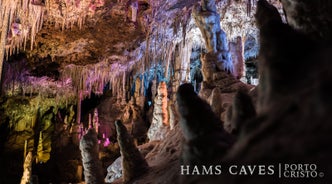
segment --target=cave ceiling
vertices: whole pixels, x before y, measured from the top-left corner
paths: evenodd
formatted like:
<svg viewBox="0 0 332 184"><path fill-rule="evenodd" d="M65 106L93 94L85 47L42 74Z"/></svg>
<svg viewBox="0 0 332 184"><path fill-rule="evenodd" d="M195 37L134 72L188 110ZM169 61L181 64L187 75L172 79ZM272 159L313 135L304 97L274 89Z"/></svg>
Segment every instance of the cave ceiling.
<svg viewBox="0 0 332 184"><path fill-rule="evenodd" d="M29 68L26 72L27 81L19 81L24 83L25 91L32 93L38 93L44 91L49 95L63 92L74 96L78 88L83 88L79 81L84 80L91 85L102 86L108 81L112 81L123 72L142 73L157 63L167 63L171 54L175 51L176 45L180 43L189 47L204 48L204 41L199 30L194 23L191 13L192 9L199 0L179 0L157 1L138 0L138 13L136 22L131 22L130 2L111 0L85 0L81 1L67 0L23 1L16 1L2 0L2 15L10 12L8 21L0 21L4 30L7 23L8 31L6 36L2 33L1 49L4 53L4 63L15 60L15 53L25 53ZM246 1L218 0L217 9L221 16L221 26L230 41L240 36L244 41L248 37L258 38L254 20L255 5ZM273 1L276 6L281 10L281 2ZM99 89L92 92L100 93ZM252 55L257 54L257 48ZM40 90L40 88L46 88L49 90ZM45 85L43 81L49 81Z"/></svg>

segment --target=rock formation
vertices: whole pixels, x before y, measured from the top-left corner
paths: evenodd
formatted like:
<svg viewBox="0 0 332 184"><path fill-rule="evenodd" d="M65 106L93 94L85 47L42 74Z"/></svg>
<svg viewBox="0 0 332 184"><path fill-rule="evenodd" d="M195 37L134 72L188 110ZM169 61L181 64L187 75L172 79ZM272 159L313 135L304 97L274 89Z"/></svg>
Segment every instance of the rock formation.
<svg viewBox="0 0 332 184"><path fill-rule="evenodd" d="M83 165L84 169L85 182L90 184L100 184L104 183L104 181L102 171L101 164L98 157L99 155L99 149L97 135L96 131L92 128L88 130L88 131L82 138L80 142L80 147L82 158Z"/></svg>
<svg viewBox="0 0 332 184"><path fill-rule="evenodd" d="M217 158L226 154L233 144L233 137L223 129L222 124L219 118L213 112L210 106L195 93L192 84L183 84L178 88L177 96L178 110L181 118L180 123L183 134L184 134L185 142L183 146L182 160L184 165L198 165L210 164L214 162Z"/></svg>
<svg viewBox="0 0 332 184"><path fill-rule="evenodd" d="M160 82L158 86L157 93L157 94L154 100L154 104L153 117L151 125L148 131L148 137L150 141L157 140L162 140L166 137L165 136L169 129L169 119L167 106L168 102L167 91L167 86L165 82Z"/></svg>
<svg viewBox="0 0 332 184"><path fill-rule="evenodd" d="M30 152L26 155L23 167L23 175L21 179L21 184L29 184L31 179L32 172L32 168L33 158L34 158L32 152Z"/></svg>
<svg viewBox="0 0 332 184"><path fill-rule="evenodd" d="M303 31L282 22L277 9L265 0L258 0L256 18L260 33L260 71L261 75L258 93L259 108L256 117L248 124L250 131L244 132L226 156L221 156L220 162L226 164L235 164L262 163L272 165L276 168L278 163L282 165L286 163L314 163L317 167L316 171L323 170L324 176L316 179L312 178L305 181L298 178L294 179L281 177L280 180L286 183L327 183L331 181L331 166L327 163L331 163L331 149L326 149L327 141L331 138L330 131L332 130L330 112L331 114L331 96L327 95L327 84L332 81L330 70L327 57L331 55L330 46L323 44L321 40L313 35L317 35L320 31L314 33L306 32L306 28L314 25L305 25ZM246 183L272 183L276 181L275 177L266 175L262 177L248 177L224 175L206 178L199 176L185 182L204 183L219 183L223 180L233 184ZM307 7L312 2L305 2L293 1L294 5L290 5L284 2L284 6L300 5ZM302 12L302 9L296 9L296 17L304 13L304 17L316 16ZM297 24L307 24L308 22L302 22L300 16Z"/></svg>
<svg viewBox="0 0 332 184"><path fill-rule="evenodd" d="M193 14L194 19L196 24L199 28L202 34L206 44L207 53L201 56L202 67L203 83L200 91L200 95L202 98L207 100L210 96L212 91L216 87L220 89L220 92L235 92L239 89L244 88L251 88L245 85L234 77L234 75L239 76L238 72L240 69L233 66L233 63L226 34L220 27L220 15L216 12L215 1L202 1L200 6L198 5L194 7ZM236 68L236 72L233 70Z"/></svg>
<svg viewBox="0 0 332 184"><path fill-rule="evenodd" d="M237 79L241 79L243 77L244 71L244 65L245 61L244 60L243 45L244 45L241 37L240 36L236 38L235 41L229 43L229 49L231 53L234 69L234 75Z"/></svg>
<svg viewBox="0 0 332 184"><path fill-rule="evenodd" d="M245 125L256 116L256 111L251 98L246 92L240 90L235 94L232 105L227 109L226 118L224 126L227 131L233 134L238 134Z"/></svg>
<svg viewBox="0 0 332 184"><path fill-rule="evenodd" d="M220 117L222 110L222 99L220 89L217 87L213 89L210 96L208 100L209 105L211 106L212 110L216 115L218 117Z"/></svg>
<svg viewBox="0 0 332 184"><path fill-rule="evenodd" d="M122 124L123 123L119 120L115 122L117 133L117 137L120 148L120 150L122 158L122 162L123 182L126 183L143 174L148 170L148 165L144 158L136 147L131 136L128 133L126 127Z"/></svg>
<svg viewBox="0 0 332 184"><path fill-rule="evenodd" d="M141 85L141 81L139 77L137 77L135 81L135 89L133 97L134 99L134 104L135 104L142 108L144 107L144 97L141 93L142 90L140 89L144 87Z"/></svg>
<svg viewBox="0 0 332 184"><path fill-rule="evenodd" d="M246 0L201 0L196 7L197 0L132 0L86 0L82 1L66 0L1 0L0 35L0 68L1 74L0 119L0 175L0 183L19 183L22 175L22 153L25 146L28 151L36 151L40 132L42 133L39 149L40 159L50 152L50 158L46 163L33 165L34 178L38 178L39 183L81 183L79 140L84 133L83 129L88 123L86 116L97 106L100 126L98 140L103 147L98 151L105 170L120 154L116 141L115 120L125 116L124 123L135 139L142 133L146 138L146 128L150 123L155 105L155 120L151 128L155 128L152 132L161 138L145 157L150 166L149 171L129 182L136 183L178 183L181 159L186 163L207 162L224 166L228 164L295 163L317 163L317 171L325 173L324 177L305 181L316 183L329 183L331 167L329 143L331 128L331 73L330 69L331 47L331 0L303 1L297 0ZM225 172L219 176L208 178L197 176L182 183L276 183L276 177L228 177ZM212 107L203 102L192 91L180 96L181 125L185 132L184 157L180 156L183 136L178 123L175 94L178 87L185 82L194 84L196 93ZM245 55L247 80L256 85L261 82L255 89L254 104L258 107L256 117L247 95L235 94L240 90L248 91L252 86L241 83L238 79L241 73L241 54ZM153 102L157 94L158 84L162 81L166 82L167 96L162 97L168 103ZM238 135L232 147L226 148L232 141L224 143L222 126L227 131ZM131 2L135 2L133 9L133 22L127 20ZM295 180L281 179L282 183L302 183L303 179ZM256 28L253 13L258 7ZM55 109L50 115L45 113L52 105ZM220 149L220 155L216 152L209 153L214 149ZM213 124L211 130L204 125ZM147 143L145 138L137 144ZM206 113L201 115L204 119L198 117L201 111ZM112 174L119 176L119 169ZM186 105L192 103L204 106ZM193 115L185 111L194 111Z"/></svg>
<svg viewBox="0 0 332 184"><path fill-rule="evenodd" d="M122 166L121 161L122 163L122 157L120 157L116 159L107 169L107 176L105 178L105 183L111 183L118 179L122 177Z"/></svg>

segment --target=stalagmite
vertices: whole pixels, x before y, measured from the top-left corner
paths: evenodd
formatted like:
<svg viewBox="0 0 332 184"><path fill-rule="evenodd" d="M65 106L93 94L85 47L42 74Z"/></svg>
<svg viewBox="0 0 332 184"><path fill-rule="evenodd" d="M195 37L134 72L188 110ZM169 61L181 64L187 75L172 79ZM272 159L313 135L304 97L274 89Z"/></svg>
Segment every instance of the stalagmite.
<svg viewBox="0 0 332 184"><path fill-rule="evenodd" d="M215 113L217 117L220 117L222 108L222 99L220 89L217 87L213 89L210 96L208 100L208 104L209 103L211 107L213 112Z"/></svg>
<svg viewBox="0 0 332 184"><path fill-rule="evenodd" d="M144 104L144 97L141 93L141 88L143 88L141 81L139 77L137 77L135 81L135 85L134 100L134 104L138 105L139 107L143 108Z"/></svg>
<svg viewBox="0 0 332 184"><path fill-rule="evenodd" d="M33 156L32 152L29 152L26 156L24 161L23 170L23 176L22 176L20 184L30 184L30 181L32 173L32 168Z"/></svg>
<svg viewBox="0 0 332 184"><path fill-rule="evenodd" d="M24 145L24 153L23 160L26 158L27 154L27 148L28 144L27 141L29 140L25 140Z"/></svg>
<svg viewBox="0 0 332 184"><path fill-rule="evenodd" d="M117 134L117 138L120 148L121 155L122 157L123 177L123 181L126 183L139 176L145 173L148 169L148 165L146 161L139 151L136 147L132 138L128 133L126 127L122 124L123 123L119 120L115 122Z"/></svg>
<svg viewBox="0 0 332 184"><path fill-rule="evenodd" d="M238 134L246 124L249 120L253 119L256 115L256 111L251 98L246 92L239 90L236 94L233 100L232 106L227 110L227 116L225 126L224 126L228 131L229 132L233 134Z"/></svg>
<svg viewBox="0 0 332 184"><path fill-rule="evenodd" d="M251 98L246 92L240 90L240 91L237 92L233 100L232 109L232 122L233 128L232 132L235 133L237 133L244 125L245 127L245 123L252 119L256 116L256 111Z"/></svg>
<svg viewBox="0 0 332 184"><path fill-rule="evenodd" d="M92 128L88 130L88 132L82 138L80 142L80 147L82 158L83 165L84 169L85 182L91 184L100 184L104 183L103 174L101 164L98 158L99 154L98 155L99 149L97 135L97 134L94 128Z"/></svg>
<svg viewBox="0 0 332 184"><path fill-rule="evenodd" d="M44 157L43 152L43 134L41 130L39 133L39 139L37 149L37 154L36 163L44 161L43 160L43 155Z"/></svg>
<svg viewBox="0 0 332 184"><path fill-rule="evenodd" d="M287 91L297 84L289 82L295 79L294 77L288 79L280 80L279 77L284 75L280 73L270 72L276 70L276 68L271 66L273 65L283 67L287 66L287 70L290 67L288 63L293 63L294 70L300 70L292 59L284 58L280 58L285 54L280 51L274 48L274 45L270 44L271 40L276 39L280 45L284 42L289 42L288 36L290 38L296 39L295 35L297 36L295 32L287 25L283 24L282 19L278 11L274 6L270 4L265 0L260 0L257 4L257 10L255 15L257 27L260 29L260 43L261 47L260 52L260 60L259 65L260 73L258 89L258 93L257 112L260 113L266 111L268 106L273 102L278 102L278 99L283 97L289 93ZM281 31L288 32L287 39L284 35L283 41L280 37L282 33L270 31L273 27L277 27ZM270 57L268 61L264 58L266 52L277 58L272 60ZM298 58L302 58L301 57L304 47L300 54L299 52L293 53L294 58L297 54ZM290 42L287 46L291 51L292 48ZM286 93L282 95L280 92ZM300 50L300 47L295 49ZM276 57L278 53L279 57Z"/></svg>
<svg viewBox="0 0 332 184"><path fill-rule="evenodd" d="M88 116L88 128L93 128L91 117L91 113L89 113Z"/></svg>
<svg viewBox="0 0 332 184"><path fill-rule="evenodd" d="M211 108L205 101L198 97L193 88L192 84L184 84L179 87L177 94L178 109L181 118L180 121L181 128L184 135L185 141L183 148L182 158L185 165L199 165L210 164L217 160L214 159L219 158L227 153L227 152L231 147L233 143L233 137L229 134L223 129L222 124L219 118L213 112Z"/></svg>
<svg viewBox="0 0 332 184"><path fill-rule="evenodd" d="M98 109L96 108L94 109L93 120L93 126L95 129L98 136L99 128L100 125L99 120Z"/></svg>
<svg viewBox="0 0 332 184"><path fill-rule="evenodd" d="M169 128L168 112L167 107L167 86L165 82L160 82L158 86L157 94L154 100L154 104L153 117L151 125L148 131L148 137L150 141L157 140L162 140L164 139Z"/></svg>

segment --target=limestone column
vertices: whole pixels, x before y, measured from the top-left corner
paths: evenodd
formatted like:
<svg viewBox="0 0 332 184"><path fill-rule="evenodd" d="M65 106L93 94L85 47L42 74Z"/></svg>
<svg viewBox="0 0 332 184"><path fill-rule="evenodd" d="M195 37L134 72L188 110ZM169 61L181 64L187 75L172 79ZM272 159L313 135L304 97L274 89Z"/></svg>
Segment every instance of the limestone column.
<svg viewBox="0 0 332 184"><path fill-rule="evenodd" d="M160 82L158 87L157 94L154 100L154 106L153 117L151 125L148 131L148 137L150 141L155 140L163 140L165 136L168 131L169 125L168 115L167 102L167 87L166 82Z"/></svg>

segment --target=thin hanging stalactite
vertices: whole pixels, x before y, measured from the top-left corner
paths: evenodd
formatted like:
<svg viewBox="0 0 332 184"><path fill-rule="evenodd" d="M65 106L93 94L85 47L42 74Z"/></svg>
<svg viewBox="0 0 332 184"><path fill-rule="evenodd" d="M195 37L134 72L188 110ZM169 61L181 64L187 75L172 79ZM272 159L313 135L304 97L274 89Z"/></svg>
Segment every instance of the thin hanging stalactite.
<svg viewBox="0 0 332 184"><path fill-rule="evenodd" d="M1 22L2 24L0 46L0 84L1 82L1 78L2 74L3 64L5 53L5 48L7 35L8 25L9 13L5 13L4 15L2 14L1 13L1 17L4 17L3 18ZM6 12L6 9L8 7L3 7L5 10L4 12Z"/></svg>

